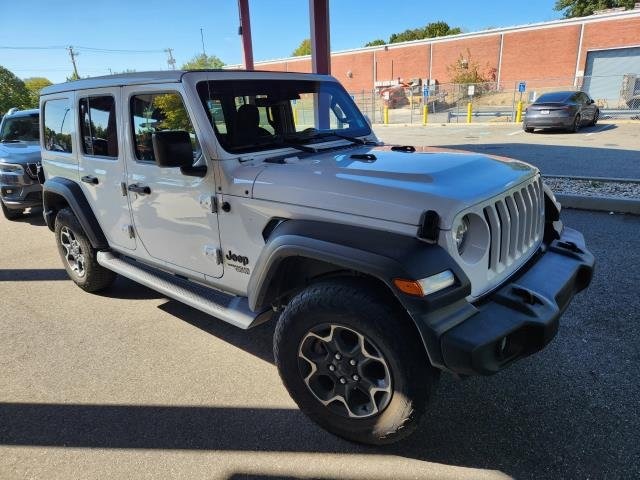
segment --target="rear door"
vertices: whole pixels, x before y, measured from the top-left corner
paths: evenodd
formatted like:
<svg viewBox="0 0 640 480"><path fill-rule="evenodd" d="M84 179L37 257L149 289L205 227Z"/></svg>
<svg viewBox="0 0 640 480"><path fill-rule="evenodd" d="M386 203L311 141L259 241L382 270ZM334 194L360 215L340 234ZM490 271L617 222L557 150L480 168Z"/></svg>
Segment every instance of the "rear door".
<svg viewBox="0 0 640 480"><path fill-rule="evenodd" d="M154 260L166 263L173 270L196 278L221 277L223 272L217 214L214 210L215 185L213 169L210 164L204 177L185 175L180 168L161 168L156 164L152 143L153 132L168 130L187 130L192 138L194 166L208 165L199 144L198 137L179 84L124 87L123 93L127 106L127 172L128 194L137 237L150 257Z"/></svg>
<svg viewBox="0 0 640 480"><path fill-rule="evenodd" d="M79 126L79 174L82 188L111 246L131 250L135 249L136 245L125 187L126 177L126 170L124 158L120 144L122 136L122 122L117 113L120 109L121 87L104 89L95 89L87 91L81 91L76 94L76 102Z"/></svg>

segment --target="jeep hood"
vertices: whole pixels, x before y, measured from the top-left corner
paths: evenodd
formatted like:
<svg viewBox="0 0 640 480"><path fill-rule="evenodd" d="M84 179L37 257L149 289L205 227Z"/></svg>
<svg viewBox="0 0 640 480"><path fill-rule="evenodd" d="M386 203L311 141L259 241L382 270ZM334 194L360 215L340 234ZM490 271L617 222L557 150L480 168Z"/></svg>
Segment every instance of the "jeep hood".
<svg viewBox="0 0 640 480"><path fill-rule="evenodd" d="M437 211L441 218L441 228L449 230L456 214L469 206L493 197L535 175L539 171L531 165L507 158L426 147L414 153L393 151L388 147L360 147L315 154L302 158L292 154L283 164L265 163L266 167L258 175L254 184L253 198L299 205L413 225L418 225L422 213L427 210Z"/></svg>
<svg viewBox="0 0 640 480"><path fill-rule="evenodd" d="M0 143L0 161L8 163L18 163L22 164L39 162L41 159L40 146L38 142L24 142L14 142Z"/></svg>

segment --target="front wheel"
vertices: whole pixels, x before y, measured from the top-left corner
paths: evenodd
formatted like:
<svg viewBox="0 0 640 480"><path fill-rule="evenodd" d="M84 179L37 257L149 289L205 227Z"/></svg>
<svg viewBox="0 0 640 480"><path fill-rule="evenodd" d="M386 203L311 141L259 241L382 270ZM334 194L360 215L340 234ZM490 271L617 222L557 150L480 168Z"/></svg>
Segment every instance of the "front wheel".
<svg viewBox="0 0 640 480"><path fill-rule="evenodd" d="M534 128L533 127L529 127L525 124L523 124L523 130L527 133L532 133L534 132Z"/></svg>
<svg viewBox="0 0 640 480"><path fill-rule="evenodd" d="M595 111L594 116L591 125L594 126L596 125L599 119L600 111L598 110Z"/></svg>
<svg viewBox="0 0 640 480"><path fill-rule="evenodd" d="M82 289L89 292L94 292L105 289L112 284L116 277L115 273L101 266L97 261L96 256L97 252L92 246L76 217L70 209L66 208L58 212L55 222L55 232L59 253L69 277Z"/></svg>
<svg viewBox="0 0 640 480"><path fill-rule="evenodd" d="M403 313L372 288L347 280L335 280L312 285L292 299L279 319L274 336L274 356L281 377L287 389L302 411L314 421L330 432L346 439L367 444L385 444L397 441L413 432L426 409L426 404L439 373L431 366L415 329Z"/></svg>

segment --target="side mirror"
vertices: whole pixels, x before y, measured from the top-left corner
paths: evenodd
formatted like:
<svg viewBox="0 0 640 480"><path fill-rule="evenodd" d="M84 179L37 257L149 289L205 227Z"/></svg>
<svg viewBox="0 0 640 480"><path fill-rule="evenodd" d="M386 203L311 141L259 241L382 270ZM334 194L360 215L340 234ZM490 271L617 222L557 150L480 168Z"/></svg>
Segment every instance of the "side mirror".
<svg viewBox="0 0 640 480"><path fill-rule="evenodd" d="M595 100L594 99L590 99L590 104L595 104Z"/></svg>
<svg viewBox="0 0 640 480"><path fill-rule="evenodd" d="M162 131L152 134L152 143L156 164L161 167L165 167L169 168L180 167L181 171L184 175L203 177L206 173L206 166L198 167L193 166L194 161L191 140L188 132L184 131Z"/></svg>

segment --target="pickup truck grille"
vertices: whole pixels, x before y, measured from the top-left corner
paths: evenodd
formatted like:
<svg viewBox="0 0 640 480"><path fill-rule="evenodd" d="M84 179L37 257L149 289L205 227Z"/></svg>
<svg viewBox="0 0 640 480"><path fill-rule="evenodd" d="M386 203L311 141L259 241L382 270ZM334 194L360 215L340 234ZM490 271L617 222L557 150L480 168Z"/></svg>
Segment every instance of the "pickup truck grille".
<svg viewBox="0 0 640 480"><path fill-rule="evenodd" d="M543 234L543 221L544 197L541 176L536 176L532 181L518 189L484 207L483 211L490 230L490 245L488 263L488 269L496 273L501 273L520 258L528 254L538 243Z"/></svg>
<svg viewBox="0 0 640 480"><path fill-rule="evenodd" d="M28 163L25 168L25 170L29 177L30 177L35 180L37 180L38 179L37 174L38 163Z"/></svg>

